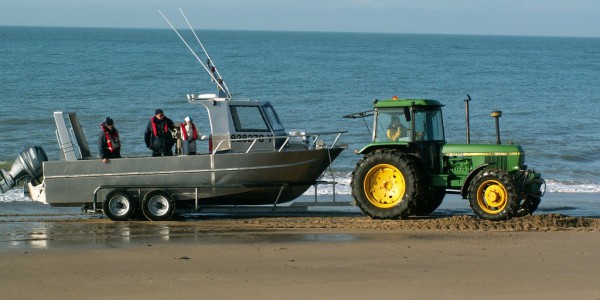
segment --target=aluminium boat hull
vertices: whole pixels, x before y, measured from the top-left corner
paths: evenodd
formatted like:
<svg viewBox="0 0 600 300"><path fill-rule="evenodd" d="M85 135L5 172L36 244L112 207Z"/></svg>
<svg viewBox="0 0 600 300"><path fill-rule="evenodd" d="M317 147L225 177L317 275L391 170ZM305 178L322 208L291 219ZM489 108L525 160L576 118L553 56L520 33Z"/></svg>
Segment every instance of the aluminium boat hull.
<svg viewBox="0 0 600 300"><path fill-rule="evenodd" d="M259 205L289 202L302 195L321 175L344 148L337 147L312 150L292 149L280 151L260 151L245 153L224 153L166 157L139 157L115 159L106 164L98 160L58 161L46 161L43 165L43 196L38 200L55 206L75 206L92 203L101 203L109 192L119 189L126 190L135 197L136 193L141 195L146 191L156 189L166 190L178 201L195 200L201 205Z"/></svg>

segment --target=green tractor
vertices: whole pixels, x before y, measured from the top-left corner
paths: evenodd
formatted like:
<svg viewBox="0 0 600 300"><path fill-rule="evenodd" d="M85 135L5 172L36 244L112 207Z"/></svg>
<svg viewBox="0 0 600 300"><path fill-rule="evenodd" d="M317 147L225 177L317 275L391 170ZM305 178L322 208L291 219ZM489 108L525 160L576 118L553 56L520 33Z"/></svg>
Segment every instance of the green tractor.
<svg viewBox="0 0 600 300"><path fill-rule="evenodd" d="M470 144L469 117L469 97L465 100L467 123L467 144L448 144L445 140L441 103L435 100L417 99L394 99L375 101L373 110L344 116L350 118L374 117L371 143L356 152L362 157L352 174L351 187L355 203L366 215L376 219L404 219L410 216L427 216L434 212L441 204L446 194L460 194L463 199L468 199L475 214L485 220L505 220L530 214L537 209L545 190L545 183L540 174L525 165L525 153L521 145L501 144L498 123L501 112L491 112L496 119L496 144Z"/></svg>

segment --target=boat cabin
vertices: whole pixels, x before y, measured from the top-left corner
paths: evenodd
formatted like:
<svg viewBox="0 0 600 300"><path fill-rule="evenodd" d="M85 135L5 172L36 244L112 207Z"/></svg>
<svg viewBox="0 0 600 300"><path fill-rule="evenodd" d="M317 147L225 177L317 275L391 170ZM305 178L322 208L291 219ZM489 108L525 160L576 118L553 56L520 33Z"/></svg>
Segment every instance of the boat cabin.
<svg viewBox="0 0 600 300"><path fill-rule="evenodd" d="M204 94L200 95L188 94L187 97L189 102L193 104L200 104L207 110L211 134L210 147L212 152L230 151L239 152L246 152L260 150L272 150L280 148L286 141L287 134L274 108L269 101L265 101L248 99L246 100L232 100L224 98L217 98L215 94Z"/></svg>

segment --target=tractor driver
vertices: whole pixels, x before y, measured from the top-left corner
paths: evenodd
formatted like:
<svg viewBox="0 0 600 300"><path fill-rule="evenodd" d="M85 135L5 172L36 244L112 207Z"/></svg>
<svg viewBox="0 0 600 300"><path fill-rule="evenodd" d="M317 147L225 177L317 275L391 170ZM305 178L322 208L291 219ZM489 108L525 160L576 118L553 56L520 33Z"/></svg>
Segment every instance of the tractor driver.
<svg viewBox="0 0 600 300"><path fill-rule="evenodd" d="M407 135L407 131L405 126L401 124L400 118L399 118L397 114L394 114L391 119L391 122L387 129L386 133L387 137L390 141L397 141L402 137L406 137Z"/></svg>

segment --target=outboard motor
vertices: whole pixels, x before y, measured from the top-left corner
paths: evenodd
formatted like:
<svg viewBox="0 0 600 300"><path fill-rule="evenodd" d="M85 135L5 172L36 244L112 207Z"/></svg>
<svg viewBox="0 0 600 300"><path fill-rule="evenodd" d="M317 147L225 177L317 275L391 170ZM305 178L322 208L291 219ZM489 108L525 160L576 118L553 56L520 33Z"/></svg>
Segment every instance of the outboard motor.
<svg viewBox="0 0 600 300"><path fill-rule="evenodd" d="M0 193L5 193L14 187L18 181L27 176L29 177L31 182L35 184L41 183L43 172L42 165L44 161L49 161L45 152L40 146L34 146L20 153L19 155L13 164L10 173L4 170L0 170Z"/></svg>

